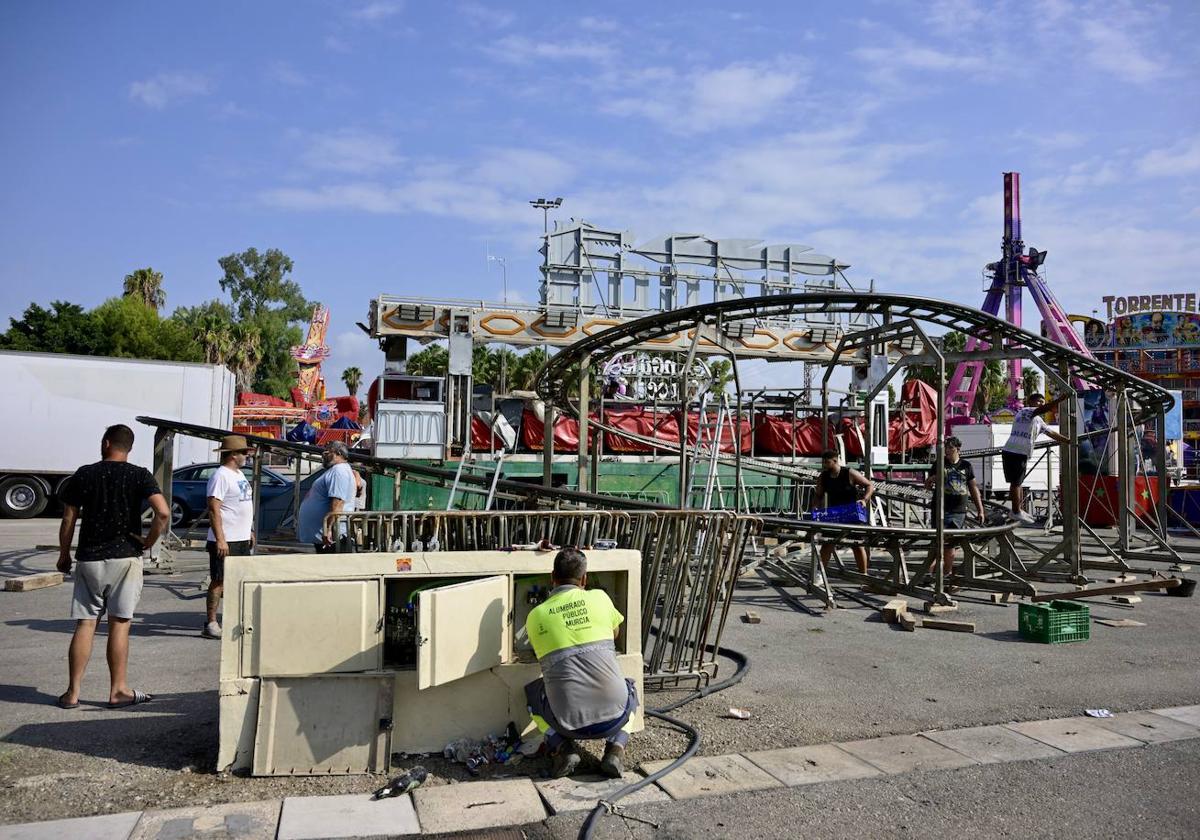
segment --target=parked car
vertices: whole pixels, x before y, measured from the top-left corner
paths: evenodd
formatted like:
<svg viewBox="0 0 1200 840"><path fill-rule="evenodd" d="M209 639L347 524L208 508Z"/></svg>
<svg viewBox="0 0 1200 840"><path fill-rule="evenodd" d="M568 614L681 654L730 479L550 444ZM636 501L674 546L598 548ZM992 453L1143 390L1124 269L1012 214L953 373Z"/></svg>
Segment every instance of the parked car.
<svg viewBox="0 0 1200 840"><path fill-rule="evenodd" d="M173 471L172 494L172 527L178 527L186 525L195 519L206 516L207 497L206 492L208 482L214 471L219 467L220 463L196 464ZM260 486L260 508L272 507L270 502L280 496L286 497L292 493L293 481L268 468L263 467ZM248 466L242 470L248 481L253 479L253 468Z"/></svg>

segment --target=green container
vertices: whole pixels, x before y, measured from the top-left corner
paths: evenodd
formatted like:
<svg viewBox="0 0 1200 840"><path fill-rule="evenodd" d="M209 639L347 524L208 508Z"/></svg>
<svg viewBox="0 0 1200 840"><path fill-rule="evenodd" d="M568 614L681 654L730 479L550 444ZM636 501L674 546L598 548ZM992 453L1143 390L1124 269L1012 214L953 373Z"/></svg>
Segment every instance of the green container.
<svg viewBox="0 0 1200 840"><path fill-rule="evenodd" d="M1021 636L1028 640L1041 643L1054 644L1089 640L1091 627L1090 611L1087 605L1072 601L1055 600L1048 603L1019 603L1019 631Z"/></svg>

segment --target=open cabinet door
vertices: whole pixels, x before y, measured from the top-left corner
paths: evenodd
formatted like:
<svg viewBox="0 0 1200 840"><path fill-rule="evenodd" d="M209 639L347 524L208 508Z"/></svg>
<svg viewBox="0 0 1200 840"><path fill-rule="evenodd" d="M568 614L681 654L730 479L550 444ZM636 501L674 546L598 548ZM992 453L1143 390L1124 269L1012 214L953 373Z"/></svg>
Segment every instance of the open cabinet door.
<svg viewBox="0 0 1200 840"><path fill-rule="evenodd" d="M506 635L511 611L510 582L506 574L426 590L419 593L418 688L423 689L444 684L502 664L505 655Z"/></svg>

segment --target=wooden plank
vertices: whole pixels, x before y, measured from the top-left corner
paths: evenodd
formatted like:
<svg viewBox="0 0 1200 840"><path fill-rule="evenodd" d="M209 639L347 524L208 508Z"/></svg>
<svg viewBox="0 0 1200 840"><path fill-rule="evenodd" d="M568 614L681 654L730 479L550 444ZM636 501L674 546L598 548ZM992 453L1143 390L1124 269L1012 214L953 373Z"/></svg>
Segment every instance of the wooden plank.
<svg viewBox="0 0 1200 840"><path fill-rule="evenodd" d="M1132 606L1142 601L1141 597L1136 595L1126 596L1128 595L1115 595L1110 597L1114 603L1130 606Z"/></svg>
<svg viewBox="0 0 1200 840"><path fill-rule="evenodd" d="M751 624L761 624L761 617L754 611L747 610L741 617L741 619L744 623Z"/></svg>
<svg viewBox="0 0 1200 840"><path fill-rule="evenodd" d="M896 623L898 619L899 614L907 612L909 605L907 601L903 599L894 599L887 602L882 609L882 616L885 622L890 623Z"/></svg>
<svg viewBox="0 0 1200 840"><path fill-rule="evenodd" d="M922 627L956 632L975 633L975 626L973 622L949 620L947 619L925 618L922 623Z"/></svg>
<svg viewBox="0 0 1200 840"><path fill-rule="evenodd" d="M1129 619L1111 619L1095 618L1094 621L1099 624L1112 627L1119 628L1146 626L1145 623Z"/></svg>
<svg viewBox="0 0 1200 840"><path fill-rule="evenodd" d="M904 630L910 632L914 632L916 627L920 626L920 620L914 616L907 612L902 612L897 614L896 623Z"/></svg>
<svg viewBox="0 0 1200 840"><path fill-rule="evenodd" d="M4 590L13 592L30 591L62 584L64 579L63 573L55 571L10 578L4 581Z"/></svg>
<svg viewBox="0 0 1200 840"><path fill-rule="evenodd" d="M951 612L955 612L959 609L957 605L941 605L930 602L925 602L922 609L926 614L933 615L937 615Z"/></svg>
<svg viewBox="0 0 1200 840"><path fill-rule="evenodd" d="M1182 582L1177 578L1169 578L1079 590L1074 592L1040 594L1033 597L1032 602L1046 602L1056 600L1073 600L1140 591L1166 590L1178 586Z"/></svg>

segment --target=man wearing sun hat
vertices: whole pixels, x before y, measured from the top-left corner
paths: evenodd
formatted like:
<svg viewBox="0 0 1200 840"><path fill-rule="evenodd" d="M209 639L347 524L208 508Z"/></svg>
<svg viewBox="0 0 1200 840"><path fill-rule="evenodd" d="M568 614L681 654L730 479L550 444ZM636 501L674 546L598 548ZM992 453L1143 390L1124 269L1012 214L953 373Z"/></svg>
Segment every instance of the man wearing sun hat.
<svg viewBox="0 0 1200 840"><path fill-rule="evenodd" d="M221 466L214 471L207 484L206 495L210 525L206 542L210 565L210 580L206 601L207 611L206 622L201 634L206 638L220 639L221 627L217 619L217 612L223 592L223 580L226 556L249 556L254 545L253 526L254 507L252 486L242 471L249 453L248 441L241 435L226 435L217 450L221 459Z"/></svg>

